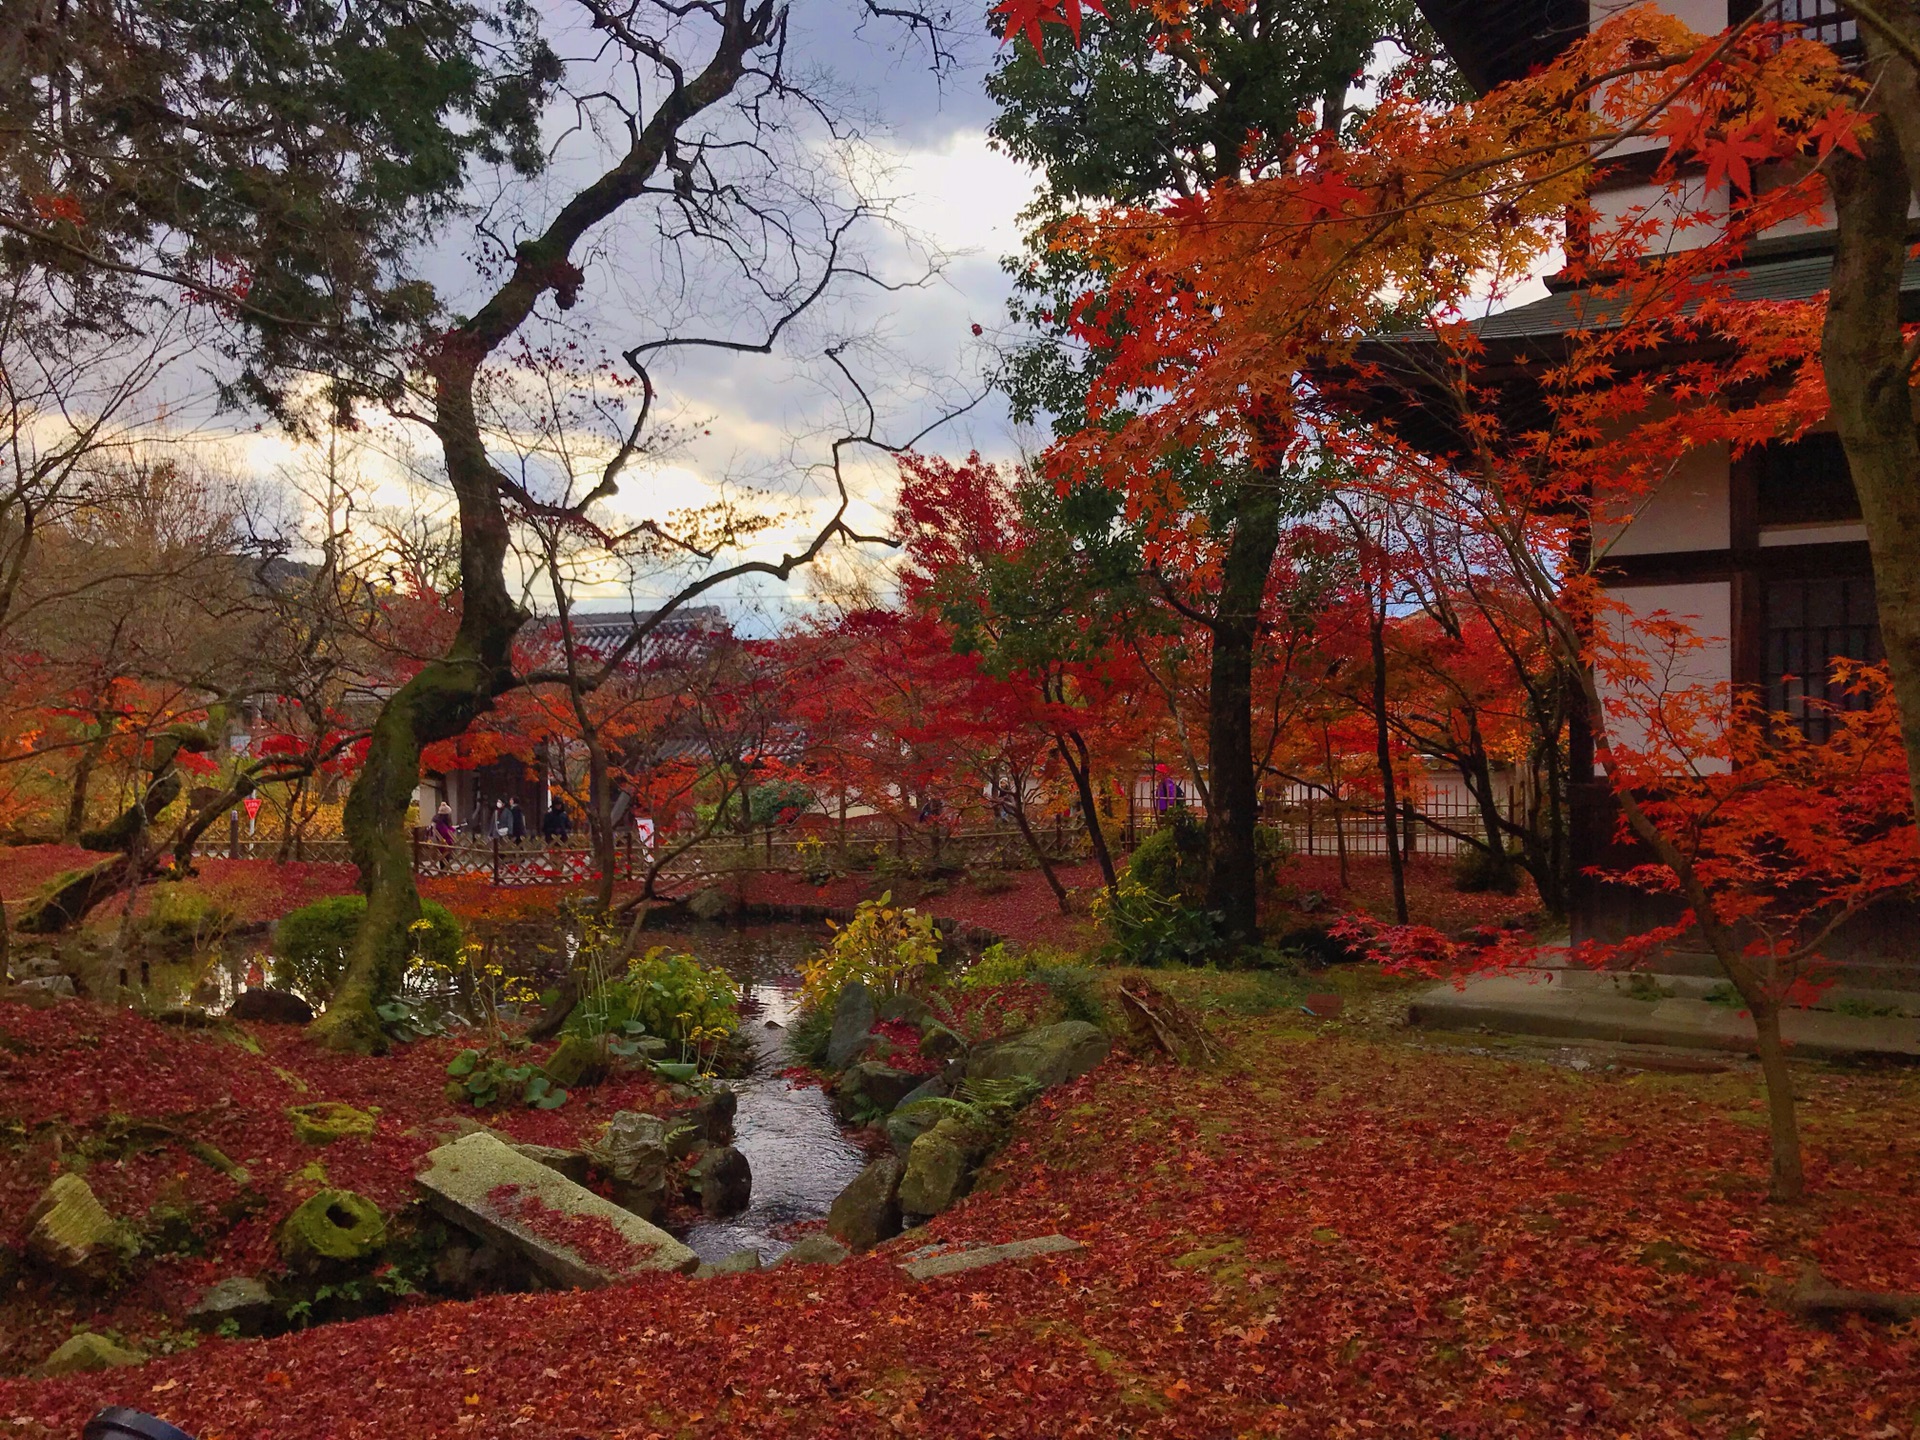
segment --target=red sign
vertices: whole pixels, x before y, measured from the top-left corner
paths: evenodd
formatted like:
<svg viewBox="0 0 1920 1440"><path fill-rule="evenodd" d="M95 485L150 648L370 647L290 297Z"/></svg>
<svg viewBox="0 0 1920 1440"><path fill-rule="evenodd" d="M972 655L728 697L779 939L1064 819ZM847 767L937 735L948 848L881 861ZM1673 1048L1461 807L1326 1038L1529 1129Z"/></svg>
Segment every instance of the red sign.
<svg viewBox="0 0 1920 1440"><path fill-rule="evenodd" d="M248 796L243 802L243 808L250 821L256 818L262 806L262 800L257 796Z"/></svg>

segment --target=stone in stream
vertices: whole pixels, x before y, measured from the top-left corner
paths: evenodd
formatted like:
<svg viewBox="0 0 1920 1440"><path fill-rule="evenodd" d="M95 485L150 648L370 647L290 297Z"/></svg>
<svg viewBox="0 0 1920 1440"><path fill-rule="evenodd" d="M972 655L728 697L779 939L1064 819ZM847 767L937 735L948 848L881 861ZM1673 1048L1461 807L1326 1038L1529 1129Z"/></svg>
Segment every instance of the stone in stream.
<svg viewBox="0 0 1920 1440"><path fill-rule="evenodd" d="M73 1336L52 1352L40 1366L41 1376L52 1377L142 1364L145 1357L121 1347L102 1336L89 1332L83 1332Z"/></svg>
<svg viewBox="0 0 1920 1440"><path fill-rule="evenodd" d="M872 1061L862 1061L845 1070L835 1084L833 1095L834 1108L843 1121L874 1114L888 1115L921 1085L925 1076Z"/></svg>
<svg viewBox="0 0 1920 1440"><path fill-rule="evenodd" d="M520 1154L558 1172L576 1184L585 1185L589 1177L592 1157L585 1150L567 1149L537 1144L509 1141L508 1145Z"/></svg>
<svg viewBox="0 0 1920 1440"><path fill-rule="evenodd" d="M835 1006L826 1057L828 1068L840 1071L852 1064L865 1046L876 1019L873 997L867 986L861 981L851 981L842 987Z"/></svg>
<svg viewBox="0 0 1920 1440"><path fill-rule="evenodd" d="M870 1162L833 1202L827 1218L827 1230L855 1251L864 1251L900 1233L902 1223L898 1192L906 1168L899 1158L887 1156Z"/></svg>
<svg viewBox="0 0 1920 1440"><path fill-rule="evenodd" d="M39 1264L74 1279L97 1281L106 1279L131 1254L129 1236L100 1203L84 1179L74 1173L64 1173L51 1182L26 1217L26 1253Z"/></svg>
<svg viewBox="0 0 1920 1440"><path fill-rule="evenodd" d="M187 1320L196 1330L214 1333L230 1322L239 1336L257 1337L277 1317L278 1309L266 1285L258 1279L247 1276L232 1276L211 1286L187 1313Z"/></svg>
<svg viewBox="0 0 1920 1440"><path fill-rule="evenodd" d="M1090 1071L1106 1058L1111 1046L1110 1038L1098 1027L1083 1021L1067 1021L1023 1032L993 1044L974 1049L967 1063L967 1078L977 1080L1032 1079L1044 1088L1064 1084Z"/></svg>
<svg viewBox="0 0 1920 1440"><path fill-rule="evenodd" d="M688 1187L699 1199L703 1212L709 1216L734 1214L747 1208L751 1195L752 1179L751 1168L745 1154L729 1145L708 1148L688 1171Z"/></svg>
<svg viewBox="0 0 1920 1440"><path fill-rule="evenodd" d="M475 1133L431 1152L417 1181L429 1204L451 1223L520 1256L551 1283L571 1288L599 1288L647 1271L692 1271L700 1263L694 1252L659 1228L520 1153L489 1134Z"/></svg>
<svg viewBox="0 0 1920 1440"><path fill-rule="evenodd" d="M1041 1255L1077 1252L1086 1247L1064 1235L1055 1234L1027 1240L933 1253L909 1261L899 1267L908 1277L923 1281Z"/></svg>
<svg viewBox="0 0 1920 1440"><path fill-rule="evenodd" d="M990 1138L963 1119L949 1115L912 1143L899 1191L899 1204L906 1215L931 1216L944 1212L966 1193L974 1167L990 1145Z"/></svg>
<svg viewBox="0 0 1920 1440"><path fill-rule="evenodd" d="M592 1150L593 1161L612 1181L614 1203L649 1221L663 1209L670 1193L669 1171L674 1157L669 1150L669 1126L657 1117L639 1112L621 1111L609 1119L600 1141Z"/></svg>
<svg viewBox="0 0 1920 1440"><path fill-rule="evenodd" d="M838 1265L850 1257L851 1253L847 1246L827 1235L816 1234L807 1237L794 1245L774 1262L776 1267L792 1264L821 1264Z"/></svg>
<svg viewBox="0 0 1920 1440"><path fill-rule="evenodd" d="M746 1248L733 1252L717 1262L703 1263L693 1272L694 1278L703 1279L732 1274L753 1273L763 1268L762 1257L757 1249Z"/></svg>
<svg viewBox="0 0 1920 1440"><path fill-rule="evenodd" d="M676 1111L671 1118L675 1128L689 1126L696 1141L716 1145L730 1144L734 1137L734 1125L738 1104L738 1096L729 1086L717 1086L684 1111Z"/></svg>

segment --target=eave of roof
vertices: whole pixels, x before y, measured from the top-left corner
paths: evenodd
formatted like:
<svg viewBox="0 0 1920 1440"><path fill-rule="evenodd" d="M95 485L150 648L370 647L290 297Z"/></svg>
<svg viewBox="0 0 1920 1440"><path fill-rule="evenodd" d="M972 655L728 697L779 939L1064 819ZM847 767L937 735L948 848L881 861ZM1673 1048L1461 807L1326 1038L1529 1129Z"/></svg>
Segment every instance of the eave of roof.
<svg viewBox="0 0 1920 1440"><path fill-rule="evenodd" d="M1586 33L1589 21L1588 0L1418 0L1420 9L1465 78L1480 94L1553 61L1570 43Z"/></svg>
<svg viewBox="0 0 1920 1440"><path fill-rule="evenodd" d="M1453 359L1425 329L1378 336L1362 343L1342 376L1325 378L1322 389L1352 413L1387 427L1414 447L1439 455L1460 448L1461 438L1454 413L1459 401L1449 382ZM1498 395L1500 408L1522 427L1543 422L1537 375L1540 366L1564 356L1569 334L1606 325L1606 301L1573 289L1475 321L1473 328L1485 347L1474 364L1473 384ZM1758 261L1725 275L1725 294L1734 301L1787 302L1809 300L1829 287L1833 256L1828 250ZM1920 322L1920 260L1909 260L1902 281L1902 318ZM1649 350L1646 364L1672 363L1678 352ZM1683 348L1697 355L1698 343Z"/></svg>

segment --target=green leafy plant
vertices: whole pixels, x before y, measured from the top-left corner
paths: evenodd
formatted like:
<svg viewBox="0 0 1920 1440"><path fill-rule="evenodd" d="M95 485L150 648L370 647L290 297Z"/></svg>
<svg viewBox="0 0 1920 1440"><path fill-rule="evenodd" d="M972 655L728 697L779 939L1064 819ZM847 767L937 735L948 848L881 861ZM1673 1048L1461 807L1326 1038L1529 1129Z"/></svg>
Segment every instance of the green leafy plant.
<svg viewBox="0 0 1920 1440"><path fill-rule="evenodd" d="M859 903L853 920L835 928L834 940L802 967L803 999L808 1008L828 1008L845 984L858 980L880 994L907 992L939 964L941 941L933 919L911 908L893 907L889 891L877 899Z"/></svg>
<svg viewBox="0 0 1920 1440"><path fill-rule="evenodd" d="M1092 908L1095 920L1106 928L1110 936L1104 951L1106 958L1122 963L1150 967L1171 964L1202 964L1219 957L1225 948L1221 917L1218 912L1196 908L1157 891L1129 872L1113 889L1096 895Z"/></svg>
<svg viewBox="0 0 1920 1440"><path fill-rule="evenodd" d="M566 1103L570 1092L556 1085L532 1063L510 1063L503 1055L487 1055L476 1049L468 1049L459 1053L447 1066L449 1100L470 1102L475 1108L489 1108L500 1102L503 1095L517 1094L524 1105L540 1109L555 1109Z"/></svg>
<svg viewBox="0 0 1920 1440"><path fill-rule="evenodd" d="M596 984L568 1019L566 1032L585 1036L612 1035L611 1052L628 1057L641 1053L643 1037L652 1035L678 1048L678 1060L654 1060L655 1068L672 1078L690 1079L711 1065L718 1052L738 1030L738 994L732 978L721 968L704 965L697 957L659 945L630 961L623 976Z"/></svg>
<svg viewBox="0 0 1920 1440"><path fill-rule="evenodd" d="M353 895L327 898L287 913L275 927L272 979L276 986L297 991L315 1005L325 1005L337 984L366 911L365 897ZM451 973L462 964L462 936L459 922L443 905L423 900L421 920L410 934L410 968L427 968Z"/></svg>

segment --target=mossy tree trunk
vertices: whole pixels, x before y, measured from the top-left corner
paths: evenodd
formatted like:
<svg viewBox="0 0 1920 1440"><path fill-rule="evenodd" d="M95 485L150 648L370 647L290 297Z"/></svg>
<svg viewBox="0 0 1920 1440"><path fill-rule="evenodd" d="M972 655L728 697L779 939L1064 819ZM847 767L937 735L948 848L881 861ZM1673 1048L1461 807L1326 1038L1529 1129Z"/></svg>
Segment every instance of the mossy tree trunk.
<svg viewBox="0 0 1920 1440"><path fill-rule="evenodd" d="M507 588L503 569L511 538L502 494L513 487L488 455L476 404L477 380L488 359L518 332L546 296L561 309L572 309L585 276L571 257L584 236L642 195L678 142L682 128L730 96L747 71L748 58L783 31L784 15L765 0L751 8L742 0L726 0L711 12L719 31L711 57L696 73L681 69L650 117L635 127L620 159L570 195L540 234L520 243L510 275L469 319L445 333L425 367L449 486L457 500L462 611L458 630L445 656L430 662L388 699L373 727L362 773L349 794L343 819L368 911L328 1009L311 1030L315 1038L334 1048L369 1052L385 1043L375 1006L399 984L409 952L409 928L421 915L405 818L419 781L420 752L428 744L459 735L514 683L512 645L527 616ZM622 43L644 54L645 42L615 26Z"/></svg>

